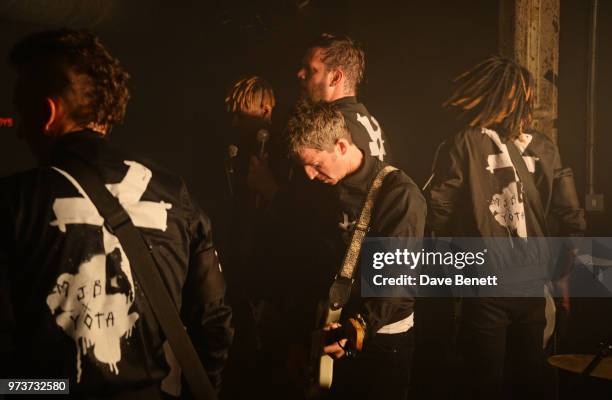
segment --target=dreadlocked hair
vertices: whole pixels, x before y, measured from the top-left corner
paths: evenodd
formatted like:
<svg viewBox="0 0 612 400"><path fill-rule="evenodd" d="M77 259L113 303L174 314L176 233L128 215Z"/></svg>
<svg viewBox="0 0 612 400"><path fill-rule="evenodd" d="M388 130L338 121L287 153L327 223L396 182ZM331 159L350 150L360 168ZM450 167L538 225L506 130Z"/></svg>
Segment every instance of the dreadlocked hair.
<svg viewBox="0 0 612 400"><path fill-rule="evenodd" d="M529 130L532 119L532 99L534 91L533 79L528 70L514 61L496 54L458 76L454 81L456 88L452 96L444 102L443 107L452 106L460 109L471 127L478 126L496 129L501 136L510 140L516 139L521 133Z"/></svg>
<svg viewBox="0 0 612 400"><path fill-rule="evenodd" d="M256 76L252 76L235 82L225 98L225 102L227 111L232 113L243 112L250 112L259 110L262 106L267 105L273 108L275 105L275 98L272 86L267 81L260 77Z"/></svg>

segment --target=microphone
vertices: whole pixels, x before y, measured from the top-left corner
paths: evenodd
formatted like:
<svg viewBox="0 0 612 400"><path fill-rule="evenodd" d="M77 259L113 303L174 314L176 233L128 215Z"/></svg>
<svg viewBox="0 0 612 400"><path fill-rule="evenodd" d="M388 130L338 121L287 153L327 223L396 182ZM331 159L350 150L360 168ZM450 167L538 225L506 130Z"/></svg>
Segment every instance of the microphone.
<svg viewBox="0 0 612 400"><path fill-rule="evenodd" d="M232 144L228 146L228 156L226 162L226 176L230 197L234 197L233 176L235 172L234 165L235 160L238 154L238 147Z"/></svg>
<svg viewBox="0 0 612 400"><path fill-rule="evenodd" d="M258 159L262 159L265 153L265 147L266 143L269 139L270 135L269 131L265 129L261 129L257 132L256 137L256 138L258 145Z"/></svg>
<svg viewBox="0 0 612 400"><path fill-rule="evenodd" d="M270 135L269 131L266 129L260 129L256 135L256 139L258 146L258 157L261 161L263 159L265 152L265 147L266 143L269 139ZM259 193L255 194L255 207L256 209L260 208L261 202L261 197Z"/></svg>
<svg viewBox="0 0 612 400"><path fill-rule="evenodd" d="M235 144L230 144L228 147L228 172L232 174L235 172L234 167L234 162L238 154L238 148Z"/></svg>

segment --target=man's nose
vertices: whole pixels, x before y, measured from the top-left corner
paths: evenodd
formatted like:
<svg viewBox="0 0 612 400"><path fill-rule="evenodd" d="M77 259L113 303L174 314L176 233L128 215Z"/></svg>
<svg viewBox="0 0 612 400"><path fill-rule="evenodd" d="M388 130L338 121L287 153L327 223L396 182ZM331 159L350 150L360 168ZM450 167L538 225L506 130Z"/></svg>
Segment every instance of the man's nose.
<svg viewBox="0 0 612 400"><path fill-rule="evenodd" d="M309 179L312 180L318 175L318 173L315 168L314 168L310 166L304 166L304 170Z"/></svg>
<svg viewBox="0 0 612 400"><path fill-rule="evenodd" d="M297 73L297 78L300 80L304 80L305 78L305 71L303 67L299 69Z"/></svg>

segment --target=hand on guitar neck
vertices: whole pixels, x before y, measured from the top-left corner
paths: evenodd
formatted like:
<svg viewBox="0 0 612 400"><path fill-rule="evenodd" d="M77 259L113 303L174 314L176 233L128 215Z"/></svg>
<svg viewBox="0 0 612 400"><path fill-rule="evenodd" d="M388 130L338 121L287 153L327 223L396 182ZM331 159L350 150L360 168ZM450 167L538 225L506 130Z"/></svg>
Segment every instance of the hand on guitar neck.
<svg viewBox="0 0 612 400"><path fill-rule="evenodd" d="M345 349L349 338L338 336L345 336L344 331L339 323L331 323L323 328L323 331L328 332L323 349L323 353L330 355L333 359L338 359L344 356L346 353Z"/></svg>
<svg viewBox="0 0 612 400"><path fill-rule="evenodd" d="M335 359L341 358L346 355L353 355L363 349L363 342L365 334L365 325L361 317L349 319L344 326L336 322L327 324L322 330L324 333L322 337L323 342L322 347L323 353L328 355Z"/></svg>
<svg viewBox="0 0 612 400"><path fill-rule="evenodd" d="M347 356L354 356L357 352L362 351L365 332L365 323L361 317L350 318L344 325L335 322L327 323L323 328L313 332L311 348L311 362L309 370L311 374L310 380L311 384L307 393L307 398L315 398L318 392L322 389L330 389L333 378L333 364L335 359Z"/></svg>

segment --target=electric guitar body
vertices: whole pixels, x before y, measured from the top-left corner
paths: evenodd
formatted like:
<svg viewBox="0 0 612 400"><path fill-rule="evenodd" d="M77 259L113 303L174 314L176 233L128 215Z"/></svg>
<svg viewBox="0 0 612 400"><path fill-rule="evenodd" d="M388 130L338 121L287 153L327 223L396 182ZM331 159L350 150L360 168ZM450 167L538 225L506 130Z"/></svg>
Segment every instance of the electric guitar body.
<svg viewBox="0 0 612 400"><path fill-rule="evenodd" d="M326 331L321 328L333 323L338 323L340 320L341 309L334 310L328 307L326 303L320 302L317 314L320 318L321 323L319 328L312 333L312 339L310 353L310 384L306 394L308 398L316 398L321 390L325 390L330 389L333 381L333 372L334 358L328 354L323 353L323 347L337 342L341 339L346 338L347 342L344 347L346 352L353 353L363 350L363 343L365 335L365 324L360 316L355 318L351 318L337 329Z"/></svg>

